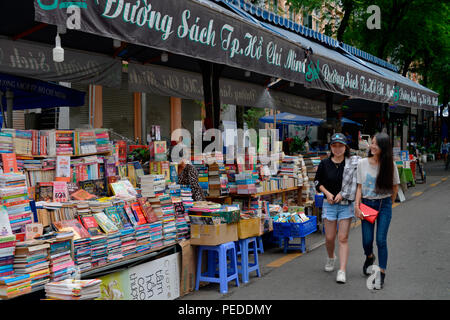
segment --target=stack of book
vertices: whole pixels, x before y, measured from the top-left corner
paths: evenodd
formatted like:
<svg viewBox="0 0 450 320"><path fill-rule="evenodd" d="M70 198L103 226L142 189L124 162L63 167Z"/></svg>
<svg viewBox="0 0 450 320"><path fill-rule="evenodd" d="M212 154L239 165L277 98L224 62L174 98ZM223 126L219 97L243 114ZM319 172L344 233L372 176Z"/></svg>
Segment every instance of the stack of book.
<svg viewBox="0 0 450 320"><path fill-rule="evenodd" d="M0 277L0 299L8 299L12 298L31 292L31 282L29 274L13 274L13 275L2 277Z"/></svg>
<svg viewBox="0 0 450 320"><path fill-rule="evenodd" d="M155 196L155 192L154 177L150 175L145 175L140 177L140 181L141 195L144 197L153 197Z"/></svg>
<svg viewBox="0 0 450 320"><path fill-rule="evenodd" d="M219 197L221 194L221 184L219 170L219 166L217 163L213 163L208 166L208 180L209 196L214 197Z"/></svg>
<svg viewBox="0 0 450 320"><path fill-rule="evenodd" d="M49 253L50 267L51 277L52 281L58 281L70 278L71 270L75 264L72 258L71 254L72 246L71 239L61 239L59 240L53 240L50 244Z"/></svg>
<svg viewBox="0 0 450 320"><path fill-rule="evenodd" d="M188 186L181 186L181 192L180 194L182 202L186 212L188 212L189 208L191 208L193 205L192 191L190 187Z"/></svg>
<svg viewBox="0 0 450 320"><path fill-rule="evenodd" d="M104 234L99 236L91 237L91 259L92 267L95 267L103 265L107 263L107 238Z"/></svg>
<svg viewBox="0 0 450 320"><path fill-rule="evenodd" d="M99 157L95 156L88 156L79 158L71 159L71 165L73 173L73 182L80 182L90 180L95 180L100 179L100 172ZM96 192L88 189L87 191L93 194ZM79 186L83 189L87 190L86 189Z"/></svg>
<svg viewBox="0 0 450 320"><path fill-rule="evenodd" d="M14 259L14 269L16 274L29 274L30 284L33 288L46 282L50 275L49 264L49 257L48 253L50 244L42 240L27 240L29 241L17 242Z"/></svg>
<svg viewBox="0 0 450 320"><path fill-rule="evenodd" d="M193 164L196 168L198 172L199 178L198 177L200 187L202 188L205 195L208 195L208 166L201 164Z"/></svg>
<svg viewBox="0 0 450 320"><path fill-rule="evenodd" d="M13 153L14 151L13 137L12 134L4 132L0 132L0 153Z"/></svg>
<svg viewBox="0 0 450 320"><path fill-rule="evenodd" d="M14 134L13 136L14 152L18 155L32 155L32 144L33 146L32 139L32 132L29 130L20 130L16 129Z"/></svg>
<svg viewBox="0 0 450 320"><path fill-rule="evenodd" d="M301 159L297 156L284 156L283 160L282 160L279 172L279 175L302 180L301 163Z"/></svg>
<svg viewBox="0 0 450 320"><path fill-rule="evenodd" d="M146 251L150 249L151 249L151 239L150 232L151 228L150 224L143 224L145 225L135 226L134 228L135 232L136 246L136 253L138 253Z"/></svg>
<svg viewBox="0 0 450 320"><path fill-rule="evenodd" d="M122 250L121 245L122 245L121 238L121 234L118 230L117 232L109 233L107 236L107 256L108 262L110 262L123 258Z"/></svg>
<svg viewBox="0 0 450 320"><path fill-rule="evenodd" d="M43 131L35 130L31 130L32 134L32 154L35 155L47 155L48 135L48 131L42 130Z"/></svg>
<svg viewBox="0 0 450 320"><path fill-rule="evenodd" d="M162 227L163 225L161 221L156 221L158 222L151 223L150 226L150 231L151 247L152 249L157 248L163 246L163 238Z"/></svg>
<svg viewBox="0 0 450 320"><path fill-rule="evenodd" d="M95 129L96 141L96 149L98 153L102 153L111 151L111 146L110 142L108 129Z"/></svg>
<svg viewBox="0 0 450 320"><path fill-rule="evenodd" d="M256 187L257 180L252 177L254 176L250 173L240 173L236 175L237 193L240 194L253 194L257 192Z"/></svg>
<svg viewBox="0 0 450 320"><path fill-rule="evenodd" d="M161 209L163 213L162 221L163 223L163 235L164 237L163 242L164 246L169 245L175 243L176 236L176 232L175 213L171 198L170 196L165 194L159 198L161 205Z"/></svg>
<svg viewBox="0 0 450 320"><path fill-rule="evenodd" d="M14 173L0 174L0 202L8 212L11 226L13 233L24 233L25 229L25 225L32 222L32 213L28 196L28 191L25 180L25 175Z"/></svg>
<svg viewBox="0 0 450 320"><path fill-rule="evenodd" d="M178 202L173 202L175 212L176 222L176 239L178 240L187 239L189 236L189 227L188 223L186 219L185 209L182 202Z"/></svg>
<svg viewBox="0 0 450 320"><path fill-rule="evenodd" d="M154 194L160 194L164 192L166 183L164 175L158 174L151 174L153 175L149 175L153 178L154 192Z"/></svg>
<svg viewBox="0 0 450 320"><path fill-rule="evenodd" d="M136 251L136 245L135 230L132 228L127 228L120 230L122 247L121 245L122 253L122 255L125 257L135 253Z"/></svg>
<svg viewBox="0 0 450 320"><path fill-rule="evenodd" d="M74 138L75 154L79 155L86 154L97 153L96 140L96 135L94 130L83 130L77 129L74 133Z"/></svg>
<svg viewBox="0 0 450 320"><path fill-rule="evenodd" d="M56 130L55 133L55 147L56 155L73 155L74 150L73 145L73 131L69 130Z"/></svg>
<svg viewBox="0 0 450 320"><path fill-rule="evenodd" d="M91 268L92 267L91 258L91 239L89 238L79 238L81 239L74 240L74 260L80 271L81 272L82 272Z"/></svg>
<svg viewBox="0 0 450 320"><path fill-rule="evenodd" d="M10 228L9 231L4 233L8 235L0 236L0 277L11 276L14 272L13 268L16 236L11 234ZM4 226L1 217L0 220L0 225L3 230L2 235L4 231L8 227L9 223L6 216L5 222L6 226Z"/></svg>
<svg viewBox="0 0 450 320"><path fill-rule="evenodd" d="M50 299L65 300L92 300L100 297L101 295L100 284L101 286L102 281L98 279L88 280L82 280L66 279L66 280L55 282L51 282L45 285L46 297Z"/></svg>

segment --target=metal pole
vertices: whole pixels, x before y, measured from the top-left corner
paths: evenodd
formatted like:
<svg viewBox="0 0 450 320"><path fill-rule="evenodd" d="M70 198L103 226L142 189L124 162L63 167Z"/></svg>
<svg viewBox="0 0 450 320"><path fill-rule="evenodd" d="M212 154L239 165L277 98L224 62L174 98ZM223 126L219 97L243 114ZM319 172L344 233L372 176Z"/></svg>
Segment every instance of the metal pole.
<svg viewBox="0 0 450 320"><path fill-rule="evenodd" d="M8 90L6 92L7 110L7 127L9 128L13 128L13 103L14 95L12 91Z"/></svg>

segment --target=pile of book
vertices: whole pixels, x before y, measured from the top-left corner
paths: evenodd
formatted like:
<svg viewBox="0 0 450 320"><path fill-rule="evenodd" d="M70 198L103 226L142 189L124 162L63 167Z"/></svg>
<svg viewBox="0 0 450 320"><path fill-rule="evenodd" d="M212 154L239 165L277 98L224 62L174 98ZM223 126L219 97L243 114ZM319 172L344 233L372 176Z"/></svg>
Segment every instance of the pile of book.
<svg viewBox="0 0 450 320"><path fill-rule="evenodd" d="M232 194L236 194L237 192L237 188L236 179L237 169L235 164L226 164L225 167L226 174L227 176L229 193Z"/></svg>
<svg viewBox="0 0 450 320"><path fill-rule="evenodd" d="M95 129L96 141L96 149L98 153L108 152L111 151L111 146L110 142L108 129Z"/></svg>
<svg viewBox="0 0 450 320"><path fill-rule="evenodd" d="M8 212L10 222L13 233L24 233L25 229L25 225L32 222L32 213L28 196L28 190L25 181L25 175L16 173L0 174L0 202Z"/></svg>
<svg viewBox="0 0 450 320"><path fill-rule="evenodd" d="M71 252L71 238L63 240L65 239L52 240L50 244L49 253L50 267L51 277L52 281L58 281L70 278L71 270L75 264L72 259Z"/></svg>
<svg viewBox="0 0 450 320"><path fill-rule="evenodd" d="M56 130L55 132L54 130L55 138L55 147L56 155L73 155L74 150L73 145L73 131L69 130Z"/></svg>
<svg viewBox="0 0 450 320"><path fill-rule="evenodd" d="M199 177L198 179L200 187L202 188L205 195L208 195L208 166L201 164L197 164L193 163L194 167L197 169Z"/></svg>
<svg viewBox="0 0 450 320"><path fill-rule="evenodd" d="M45 285L46 297L50 299L65 300L92 300L100 297L101 295L100 284L101 286L102 281L98 279L84 280L66 279L66 280L54 282L51 282Z"/></svg>
<svg viewBox="0 0 450 320"><path fill-rule="evenodd" d="M13 138L14 152L19 155L32 155L33 144L32 139L32 132L29 130L21 130L15 129L17 130L11 129L14 130Z"/></svg>
<svg viewBox="0 0 450 320"><path fill-rule="evenodd" d="M29 274L13 274L13 275L2 277L0 277L0 299L8 299L22 295L31 292L32 287L31 286L31 282Z"/></svg>
<svg viewBox="0 0 450 320"><path fill-rule="evenodd" d="M209 196L215 197L219 197L221 194L221 184L219 170L219 166L217 163L213 163L208 166L208 180Z"/></svg>
<svg viewBox="0 0 450 320"><path fill-rule="evenodd" d="M145 175L140 177L140 181L141 195L144 197L154 197L155 195L155 190L154 177L150 175Z"/></svg>
<svg viewBox="0 0 450 320"><path fill-rule="evenodd" d="M163 225L161 221L156 221L158 222L150 223L150 232L151 248L154 249L163 246L163 238L162 227Z"/></svg>
<svg viewBox="0 0 450 320"><path fill-rule="evenodd" d="M11 230L9 226L9 221L6 219L2 219L0 216L0 228L1 226L3 236L0 236L0 277L11 276L14 272L13 268L16 236L11 234ZM8 232L5 228L9 228Z"/></svg>
<svg viewBox="0 0 450 320"><path fill-rule="evenodd" d="M29 276L30 284L33 288L43 284L48 280L50 275L49 264L49 257L48 253L50 245L43 240L29 240L27 241L17 242L14 259L14 270L16 274L26 274Z"/></svg>
<svg viewBox="0 0 450 320"><path fill-rule="evenodd" d="M91 239L89 238L80 238L76 240L74 240L74 260L75 264L79 267L80 272L82 272L91 268L92 267L91 258Z"/></svg>
<svg viewBox="0 0 450 320"><path fill-rule="evenodd" d="M156 174L151 174L153 175L149 175L153 178L154 194L160 194L165 191L165 186L166 184L164 175Z"/></svg>
<svg viewBox="0 0 450 320"><path fill-rule="evenodd" d="M257 193L256 185L257 181L256 178L255 180L252 173L240 173L235 175L237 187L237 194L252 194Z"/></svg>
<svg viewBox="0 0 450 320"><path fill-rule="evenodd" d="M283 159L280 166L279 175L297 179L299 180L298 184L302 185L302 167L301 156L289 156L285 155Z"/></svg>
<svg viewBox="0 0 450 320"><path fill-rule="evenodd" d="M183 185L180 190L180 194L183 205L185 209L185 211L188 211L193 205L192 191L190 187L189 186L185 186Z"/></svg>
<svg viewBox="0 0 450 320"><path fill-rule="evenodd" d="M133 228L127 228L120 230L120 235L122 245L121 246L123 258L131 254L134 254L136 250L136 246L135 231Z"/></svg>
<svg viewBox="0 0 450 320"><path fill-rule="evenodd" d="M107 258L108 262L112 262L117 260L123 258L122 249L121 233L118 231L107 234Z"/></svg>
<svg viewBox="0 0 450 320"><path fill-rule="evenodd" d="M150 232L151 228L150 224L143 224L145 225L135 226L134 228L135 232L136 246L136 253L138 253L146 251L150 249L151 249L151 237Z"/></svg>
<svg viewBox="0 0 450 320"><path fill-rule="evenodd" d="M99 236L91 237L91 259L92 267L95 267L103 265L107 263L107 239L106 235L101 235Z"/></svg>
<svg viewBox="0 0 450 320"><path fill-rule="evenodd" d="M175 202L173 203L175 212L176 222L176 239L179 240L185 239L189 238L189 225L186 219L185 209L182 202L179 200L182 200L178 198L176 199L180 202Z"/></svg>
<svg viewBox="0 0 450 320"><path fill-rule="evenodd" d="M165 194L159 198L163 215L162 219L163 225L163 237L164 235L163 244L164 246L174 244L176 239L176 232L175 213L171 198L170 196Z"/></svg>
<svg viewBox="0 0 450 320"><path fill-rule="evenodd" d="M84 154L97 153L96 141L96 137L95 130L83 130L77 129L74 133L74 138L75 154L80 155Z"/></svg>
<svg viewBox="0 0 450 320"><path fill-rule="evenodd" d="M0 153L13 153L14 151L13 137L12 134L4 132L0 132Z"/></svg>

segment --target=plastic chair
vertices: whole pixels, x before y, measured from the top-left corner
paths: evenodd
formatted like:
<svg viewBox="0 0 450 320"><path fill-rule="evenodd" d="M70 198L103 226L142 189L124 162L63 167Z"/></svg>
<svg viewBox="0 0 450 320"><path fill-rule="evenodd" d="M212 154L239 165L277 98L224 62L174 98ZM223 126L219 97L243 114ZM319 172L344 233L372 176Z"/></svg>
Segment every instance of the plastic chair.
<svg viewBox="0 0 450 320"><path fill-rule="evenodd" d="M256 237L252 237L245 239L240 239L239 242L241 261L236 264L241 267L238 271L242 276L242 282L245 283L249 282L249 276L250 272L256 271L258 277L261 277L260 268L259 269L258 249ZM253 254L254 258L254 262L250 264L249 258L249 254ZM253 244L253 248L249 247Z"/></svg>
<svg viewBox="0 0 450 320"><path fill-rule="evenodd" d="M234 242L230 242L215 246L199 246L198 252L197 273L195 290L199 291L199 285L201 281L207 282L220 283L220 292L225 295L228 291L228 281L236 280L236 284L239 288L239 282L236 253L236 250ZM207 261L207 272L203 275L201 271L202 267L202 257L205 250L208 254ZM228 265L227 259L230 258L230 268Z"/></svg>

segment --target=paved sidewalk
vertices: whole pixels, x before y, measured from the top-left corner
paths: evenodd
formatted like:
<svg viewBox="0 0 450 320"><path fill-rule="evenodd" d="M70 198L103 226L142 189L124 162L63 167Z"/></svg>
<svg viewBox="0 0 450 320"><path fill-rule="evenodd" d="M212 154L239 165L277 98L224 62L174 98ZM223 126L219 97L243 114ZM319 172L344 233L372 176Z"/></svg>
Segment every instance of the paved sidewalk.
<svg viewBox="0 0 450 320"><path fill-rule="evenodd" d="M251 286L255 286L258 282L271 277L272 272L279 273L280 268L299 259L307 258L313 251L322 250L325 257L324 240L324 235L319 231L306 237L307 252L303 254L296 251L289 251L286 255L280 247L265 243L265 253L259 255L260 266L261 270L261 278L256 278L254 271L251 277L249 283L245 284L240 283L240 288L236 287L233 281L229 283L229 292L225 295L220 294L218 284L208 284L193 292L180 298L182 300L205 300L228 299L247 299L240 296L244 287L251 291ZM409 188L405 193L406 201L402 203L395 203L393 207L411 205L410 202L414 201L424 193L450 179L450 171L445 171L442 161L436 161L425 164L425 170L427 177L427 183L423 184L418 184L414 187ZM360 222L355 218L352 225L353 229L359 228ZM253 299L249 295L248 299ZM269 287L265 290L271 290Z"/></svg>

